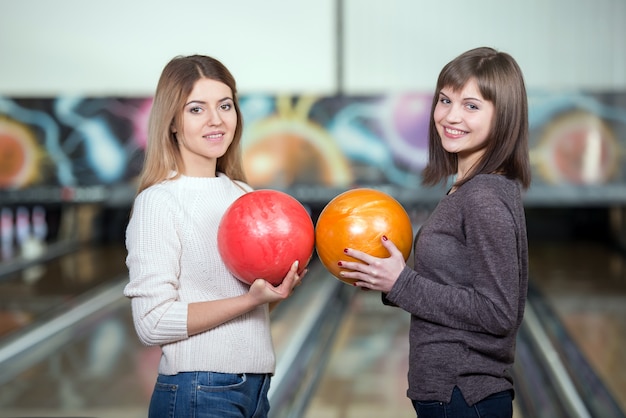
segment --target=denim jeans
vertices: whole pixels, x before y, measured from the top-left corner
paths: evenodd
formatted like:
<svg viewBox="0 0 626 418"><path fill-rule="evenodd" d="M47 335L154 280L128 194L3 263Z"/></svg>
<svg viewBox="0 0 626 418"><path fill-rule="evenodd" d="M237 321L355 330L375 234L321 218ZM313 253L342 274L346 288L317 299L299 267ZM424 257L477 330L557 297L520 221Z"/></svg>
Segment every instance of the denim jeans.
<svg viewBox="0 0 626 418"><path fill-rule="evenodd" d="M207 372L185 372L174 375L159 375L152 396L149 409L149 418L265 418L269 410L268 392L270 384L270 376L265 374L234 374Z"/></svg>
<svg viewBox="0 0 626 418"><path fill-rule="evenodd" d="M480 401L473 406L469 406L465 401L459 388L455 386L450 403L434 401L412 401L414 407L417 413L417 418L511 418L513 414L512 395L512 391L505 391L496 393Z"/></svg>

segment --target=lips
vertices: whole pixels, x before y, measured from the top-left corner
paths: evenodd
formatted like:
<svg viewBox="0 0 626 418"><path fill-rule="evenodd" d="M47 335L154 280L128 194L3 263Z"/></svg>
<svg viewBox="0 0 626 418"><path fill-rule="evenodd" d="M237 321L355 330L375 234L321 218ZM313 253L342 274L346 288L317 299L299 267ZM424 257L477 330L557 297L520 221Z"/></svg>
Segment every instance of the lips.
<svg viewBox="0 0 626 418"><path fill-rule="evenodd" d="M203 135L203 138L210 140L219 140L223 138L224 137L224 133L220 132L221 133L213 133L205 135Z"/></svg>
<svg viewBox="0 0 626 418"><path fill-rule="evenodd" d="M469 132L455 129L448 128L444 128L445 133L450 134L448 135L459 136L464 135L468 133Z"/></svg>

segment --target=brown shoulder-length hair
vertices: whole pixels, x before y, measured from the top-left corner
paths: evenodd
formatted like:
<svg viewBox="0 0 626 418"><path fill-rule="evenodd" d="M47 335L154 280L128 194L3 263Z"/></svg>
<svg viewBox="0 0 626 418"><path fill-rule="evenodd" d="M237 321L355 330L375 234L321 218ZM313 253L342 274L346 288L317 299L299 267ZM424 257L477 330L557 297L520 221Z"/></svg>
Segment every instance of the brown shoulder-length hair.
<svg viewBox="0 0 626 418"><path fill-rule="evenodd" d="M462 89L469 80L475 79L482 97L493 103L495 111L489 136L486 143L485 153L464 178L454 185L459 186L478 174L489 173L500 173L519 182L525 190L530 186L531 178L528 144L528 106L526 90L522 72L515 60L509 54L487 47L480 47L463 53L447 64L439 75L431 107L429 130L429 161L422 173L422 184L430 186L445 182L448 177L457 173L457 154L447 152L443 147L433 119L433 115L442 88L450 88L456 91Z"/></svg>
<svg viewBox="0 0 626 418"><path fill-rule="evenodd" d="M164 67L157 85L148 122L148 138L143 167L140 177L137 193L170 177L173 170L178 177L184 168L177 142L171 127L180 125L185 102L192 90L197 80L204 78L220 81L230 87L237 116L237 122L233 141L224 155L217 159L216 171L224 173L233 180L246 181L241 156L241 141L243 126L243 122L237 96L236 82L232 74L221 62L214 58L202 55L176 56Z"/></svg>

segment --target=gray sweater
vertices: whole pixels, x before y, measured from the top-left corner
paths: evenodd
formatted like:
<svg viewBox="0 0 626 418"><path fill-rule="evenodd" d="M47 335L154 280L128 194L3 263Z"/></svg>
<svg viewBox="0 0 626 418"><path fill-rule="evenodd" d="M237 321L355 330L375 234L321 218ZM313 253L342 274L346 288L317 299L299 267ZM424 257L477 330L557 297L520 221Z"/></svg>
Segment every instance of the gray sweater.
<svg viewBox="0 0 626 418"><path fill-rule="evenodd" d="M528 277L528 253L525 217L520 188L516 182L499 175L479 175L442 199L416 237L414 251L414 269L406 267L384 301L398 306L411 314L408 397L415 400L450 401L454 385L460 388L470 406L493 393L514 388L510 370L514 360L516 335L522 320L527 293Z"/></svg>

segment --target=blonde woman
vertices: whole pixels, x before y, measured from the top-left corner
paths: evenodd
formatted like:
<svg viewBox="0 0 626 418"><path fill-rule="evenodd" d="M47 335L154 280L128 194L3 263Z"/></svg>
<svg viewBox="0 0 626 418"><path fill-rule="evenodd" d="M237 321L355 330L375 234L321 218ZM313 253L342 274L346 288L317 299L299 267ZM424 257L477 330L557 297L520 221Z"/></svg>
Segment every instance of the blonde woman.
<svg viewBox="0 0 626 418"><path fill-rule="evenodd" d="M130 280L123 293L131 299L135 327L140 340L147 345L159 345L162 350L157 379L149 407L149 417L266 417L269 409L267 394L275 363L269 320L269 305L286 299L301 279L296 261L282 283L277 288L259 278L250 286L236 279L226 268L217 251L217 231L222 215L233 201L251 189L247 184L242 167L240 148L242 125L235 80L224 64L211 57L196 55L174 58L164 67L158 83L149 120L148 144L139 187L126 233L127 258Z"/></svg>

